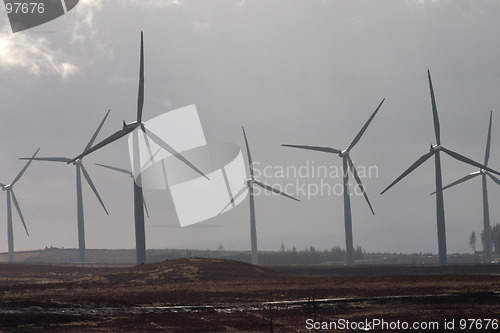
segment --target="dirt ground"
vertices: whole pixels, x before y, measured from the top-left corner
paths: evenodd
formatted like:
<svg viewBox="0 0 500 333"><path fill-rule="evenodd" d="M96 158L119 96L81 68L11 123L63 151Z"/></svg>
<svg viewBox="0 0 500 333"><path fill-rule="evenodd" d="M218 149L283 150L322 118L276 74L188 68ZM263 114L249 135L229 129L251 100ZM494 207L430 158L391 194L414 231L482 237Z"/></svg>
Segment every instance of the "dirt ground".
<svg viewBox="0 0 500 333"><path fill-rule="evenodd" d="M445 331L476 332L499 331L500 311L500 265L424 266L254 266L239 262L214 259L178 259L160 263L129 267L96 265L0 264L0 331L55 332L278 332L339 331L345 327L357 332L366 327L377 331L403 331L407 324L414 331Z"/></svg>

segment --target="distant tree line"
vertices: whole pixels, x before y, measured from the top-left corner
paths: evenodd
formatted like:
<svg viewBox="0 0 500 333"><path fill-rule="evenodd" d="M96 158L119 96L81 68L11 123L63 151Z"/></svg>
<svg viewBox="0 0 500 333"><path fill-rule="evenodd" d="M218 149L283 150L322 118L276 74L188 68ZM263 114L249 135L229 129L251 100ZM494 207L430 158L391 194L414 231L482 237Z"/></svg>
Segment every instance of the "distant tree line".
<svg viewBox="0 0 500 333"><path fill-rule="evenodd" d="M347 260L347 256L346 251L338 246L328 250L317 250L312 246L298 251L294 245L291 249L285 249L284 245L283 243L279 252L264 252L259 255L259 261L263 264L319 264L333 262L342 262ZM363 260L365 252L359 245L354 252L354 260Z"/></svg>
<svg viewBox="0 0 500 333"><path fill-rule="evenodd" d="M493 253L500 253L500 224L495 224L491 229L491 238L492 244L493 250L492 248ZM473 231L469 239L469 246L474 250L472 251L476 252L476 235L474 231ZM481 242L484 249L484 230L481 234Z"/></svg>
<svg viewBox="0 0 500 333"><path fill-rule="evenodd" d="M283 243L278 251L263 251L259 252L259 264L319 264L333 262L344 262L347 258L346 251L338 246L328 250L318 250L311 246L302 250L297 250L295 246L290 249L286 249ZM157 262L180 258L190 258L194 257L211 258L235 260L244 262L251 263L251 255L249 251L225 251L221 243L216 250L166 250L161 253L147 253L147 262ZM363 260L366 253L359 245L354 252L354 260Z"/></svg>

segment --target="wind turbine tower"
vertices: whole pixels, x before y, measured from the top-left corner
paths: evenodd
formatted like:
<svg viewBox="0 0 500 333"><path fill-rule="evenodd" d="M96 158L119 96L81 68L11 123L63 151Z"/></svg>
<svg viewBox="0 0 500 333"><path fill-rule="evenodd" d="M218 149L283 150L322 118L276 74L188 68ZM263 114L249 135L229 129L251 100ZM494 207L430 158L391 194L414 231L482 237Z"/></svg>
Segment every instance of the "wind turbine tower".
<svg viewBox="0 0 500 333"><path fill-rule="evenodd" d="M26 225L18 202L13 189L14 185L18 182L32 161L30 159L24 167L10 184L6 184L0 183L2 190L6 192L7 198L7 223L8 245L8 258L9 262L14 262L14 239L13 234L12 215L11 202L13 201L16 209L23 225L27 235L30 236ZM38 152L40 148L39 147L32 157L34 158Z"/></svg>
<svg viewBox="0 0 500 333"><path fill-rule="evenodd" d="M73 161L76 169L76 183L77 205L77 222L78 232L79 254L79 262L86 262L85 247L85 238L84 215L83 203L82 184L81 178L82 172L85 179L108 216L109 214L96 188L83 164L82 157ZM20 158L23 160L29 159L30 161L35 160L39 161L60 162L69 162L73 159L65 157L43 157L37 158L31 157L33 158ZM101 129L110 111L108 111L95 132L85 148L88 149L92 145Z"/></svg>
<svg viewBox="0 0 500 333"><path fill-rule="evenodd" d="M250 214L250 223L251 245L251 256L252 264L257 265L259 264L257 244L256 219L255 215L254 194L254 185L257 185L267 191L273 192L281 195L296 201L300 202L301 201L287 194L257 180L254 175L253 163L248 142L244 128L242 127L247 152L249 171L250 169L250 179L246 180L244 186L230 201L222 210L219 214L225 211L229 206L233 204L235 200L248 190L249 194Z"/></svg>
<svg viewBox="0 0 500 333"><path fill-rule="evenodd" d="M500 179L492 175L491 172L481 168L480 170L473 172L454 182L444 187L443 190L447 189L481 175L482 182L483 210L483 229L485 260L486 263L492 263L492 249L491 228L490 223L489 208L487 186L487 180L486 176L490 177L494 182L500 185ZM492 116L492 110L490 116L485 155L484 161L484 165L487 166L489 161L490 154L491 138ZM436 193L434 191L431 195Z"/></svg>
<svg viewBox="0 0 500 333"><path fill-rule="evenodd" d="M283 144L282 146L295 148L304 149L337 154L342 159L343 165L343 186L344 208L344 213L345 235L346 242L347 264L352 266L354 262L354 251L352 225L352 219L349 186L348 172L350 170L356 181L373 215L375 214L360 178L350 156L350 151L359 141L385 100L384 98L351 143L348 148L343 150L327 147L296 145Z"/></svg>
<svg viewBox="0 0 500 333"><path fill-rule="evenodd" d="M468 164L491 172L500 175L497 171L491 169L471 159L448 149L441 145L440 134L440 128L438 114L433 87L430 72L428 69L428 77L431 100L435 136L436 138L436 144L430 146L430 151L422 156L385 189L380 194L384 193L431 157L434 156L435 160L436 211L437 221L437 231L439 258L440 265L447 265L447 260L446 234L445 227L445 217L441 167L440 152L443 152L452 157L458 160Z"/></svg>
<svg viewBox="0 0 500 333"><path fill-rule="evenodd" d="M142 187L138 185L135 181L134 176L132 172L128 170L102 164L96 163L96 165L129 175L132 179L134 192L134 212L135 228L136 250L136 254L137 264L140 265L146 263L146 245L145 230L144 211L149 218L149 213L144 199Z"/></svg>

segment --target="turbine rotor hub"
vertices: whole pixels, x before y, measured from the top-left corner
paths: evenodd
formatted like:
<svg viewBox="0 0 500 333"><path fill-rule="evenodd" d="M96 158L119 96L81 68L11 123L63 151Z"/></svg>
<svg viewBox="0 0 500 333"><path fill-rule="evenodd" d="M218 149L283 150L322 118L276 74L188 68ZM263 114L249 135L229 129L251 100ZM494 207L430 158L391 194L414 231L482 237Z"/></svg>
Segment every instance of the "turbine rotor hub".
<svg viewBox="0 0 500 333"><path fill-rule="evenodd" d="M349 151L345 149L343 150L339 153L339 157L344 157L349 155Z"/></svg>
<svg viewBox="0 0 500 333"><path fill-rule="evenodd" d="M145 125L143 124L145 123L136 121L129 123L125 123L125 121L123 121L123 130L126 131L130 132L136 129L137 127L141 126Z"/></svg>
<svg viewBox="0 0 500 333"><path fill-rule="evenodd" d="M438 144L434 145L431 145L430 151L433 152L441 151L443 147L441 145L437 145Z"/></svg>

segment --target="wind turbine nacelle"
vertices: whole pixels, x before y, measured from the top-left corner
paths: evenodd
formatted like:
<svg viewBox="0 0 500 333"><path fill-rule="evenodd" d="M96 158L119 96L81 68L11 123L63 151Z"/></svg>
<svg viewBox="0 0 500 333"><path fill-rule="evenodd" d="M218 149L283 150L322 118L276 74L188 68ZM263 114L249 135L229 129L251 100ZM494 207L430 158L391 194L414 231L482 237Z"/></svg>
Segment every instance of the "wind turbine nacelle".
<svg viewBox="0 0 500 333"><path fill-rule="evenodd" d="M349 151L348 151L344 149L345 150L343 150L338 154L340 158L341 157L342 158L348 155L349 155Z"/></svg>
<svg viewBox="0 0 500 333"><path fill-rule="evenodd" d="M432 145L431 143L431 146L430 151L432 152L436 152L442 150L443 147L440 145Z"/></svg>
<svg viewBox="0 0 500 333"><path fill-rule="evenodd" d="M8 185L3 186L2 189L4 191L6 191L12 187L9 183Z"/></svg>
<svg viewBox="0 0 500 333"><path fill-rule="evenodd" d="M138 127L142 125L142 123L136 121L128 124L123 121L123 130L127 132L131 132L137 128Z"/></svg>

